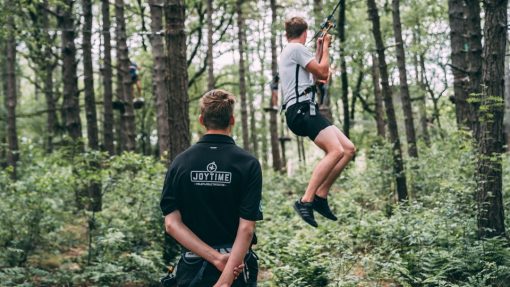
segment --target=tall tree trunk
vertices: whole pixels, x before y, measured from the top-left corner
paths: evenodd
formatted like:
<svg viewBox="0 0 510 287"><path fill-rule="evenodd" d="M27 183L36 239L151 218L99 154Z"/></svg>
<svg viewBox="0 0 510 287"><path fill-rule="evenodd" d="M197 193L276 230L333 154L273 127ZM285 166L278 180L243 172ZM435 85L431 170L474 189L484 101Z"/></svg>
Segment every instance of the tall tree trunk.
<svg viewBox="0 0 510 287"><path fill-rule="evenodd" d="M415 74L415 80L419 88L420 92L420 97L418 105L419 105L420 123L422 135L421 134L422 138L427 146L430 147L431 143L430 140L430 136L428 130L428 125L426 107L426 89L424 81L425 72L424 69L420 69L420 63L418 59L418 52L414 51L413 55ZM418 24L418 28L413 33L413 39L416 45L421 45L420 34L420 27Z"/></svg>
<svg viewBox="0 0 510 287"><path fill-rule="evenodd" d="M48 131L47 130L46 143L46 152L50 153L54 150L53 144L53 140L57 130L58 124L56 102L54 98L53 85L53 69L55 68L48 64L45 68L44 79L44 90L46 105L48 110L46 127Z"/></svg>
<svg viewBox="0 0 510 287"><path fill-rule="evenodd" d="M404 45L402 35L402 30L400 18L400 0L392 0L393 29L396 45L396 49L397 63L399 72L400 88L400 93L404 116L405 122L405 126L408 148L408 153L410 157L418 157L418 151L416 143L416 139L412 108L407 79L406 63L405 56Z"/></svg>
<svg viewBox="0 0 510 287"><path fill-rule="evenodd" d="M341 80L342 94L343 116L343 133L349 138L350 122L349 114L348 85L347 69L345 57L344 45L346 41L345 32L345 0L340 0L338 23L337 28L340 41L340 62Z"/></svg>
<svg viewBox="0 0 510 287"><path fill-rule="evenodd" d="M147 31L145 19L145 7L142 3L142 0L137 0L138 7L140 11L141 29L142 33L140 35L142 47L144 51L147 51L147 46L145 43L145 35Z"/></svg>
<svg viewBox="0 0 510 287"><path fill-rule="evenodd" d="M273 84L271 90L271 106L277 106L278 88L278 82L276 79L278 74L277 69L277 62L276 39L277 12L276 7L276 0L270 0L271 14L271 40L270 38L271 46L271 68L273 80ZM270 127L271 149L272 153L273 169L276 171L281 171L283 167L280 155L280 152L278 138L277 110L270 110Z"/></svg>
<svg viewBox="0 0 510 287"><path fill-rule="evenodd" d="M478 230L478 237L483 238L505 235L504 214L504 209L502 195L502 160L503 146L505 142L503 135L504 98L504 69L507 35L507 8L508 0L487 0L484 5L485 11L485 23L484 27L485 43L483 50L483 84L484 88L481 98L477 131L479 131L478 148L479 156L477 164L477 176Z"/></svg>
<svg viewBox="0 0 510 287"><path fill-rule="evenodd" d="M81 151L83 149L82 140L82 130L80 117L79 96L77 74L76 48L74 42L76 33L75 30L73 12L74 0L64 0L59 7L59 15L58 20L60 29L62 29L62 64L63 94L63 110L64 120L67 132L73 141L78 142L78 147Z"/></svg>
<svg viewBox="0 0 510 287"><path fill-rule="evenodd" d="M73 161L76 153L84 150L80 117L79 96L77 74L77 66L75 41L75 30L73 12L73 8L74 0L65 0L59 4L57 8L59 28L62 30L61 43L62 41L62 68L63 90L63 107L62 112L67 132L72 140L72 150L71 157ZM75 192L75 202L77 210L81 210L85 207L88 196L88 190L82 187L76 187ZM77 169L73 167L73 174L77 175Z"/></svg>
<svg viewBox="0 0 510 287"><path fill-rule="evenodd" d="M425 58L423 53L422 53L419 58L421 69L422 67L422 76L425 89L429 94L433 104L433 107L432 122L437 121L437 125L440 131L441 138L442 136L442 128L440 120L440 116L439 103L440 96L436 97L429 81L426 74L425 62Z"/></svg>
<svg viewBox="0 0 510 287"><path fill-rule="evenodd" d="M11 12L7 18L7 26L6 24L7 31L6 52L7 58L6 65L7 63L6 88L6 98L7 120L7 142L8 146L7 161L7 165L13 168L11 175L12 179L16 179L16 170L17 162L19 158L18 153L19 153L16 120L17 90L16 63L16 44L14 20L14 16ZM7 5L15 5L11 1L7 1Z"/></svg>
<svg viewBox="0 0 510 287"><path fill-rule="evenodd" d="M360 97L362 81L363 81L364 74L363 67L360 67L360 71L358 72L358 76L356 82L355 90L353 91L351 108L350 113L350 118L353 122L355 119L355 109L356 99Z"/></svg>
<svg viewBox="0 0 510 287"><path fill-rule="evenodd" d="M452 71L454 78L454 91L456 110L457 123L460 128L465 128L472 129L476 123L476 117L477 105L468 103L469 94L480 94L481 60L481 39L480 16L480 5L478 0L448 0L449 15L452 67Z"/></svg>
<svg viewBox="0 0 510 287"><path fill-rule="evenodd" d="M266 92L265 90L266 82L264 74L265 71L266 55L265 43L267 39L264 32L266 25L266 20L267 14L263 13L262 20L258 30L257 53L258 57L261 67L260 66L259 76L260 94L262 98L262 104L266 98ZM269 167L268 158L268 140L267 133L268 129L267 124L267 117L266 112L262 113L261 126L261 141L262 139L261 147L262 161L264 168Z"/></svg>
<svg viewBox="0 0 510 287"><path fill-rule="evenodd" d="M394 172L396 177L396 183L397 197L399 201L406 200L408 196L406 183L406 179L398 131L398 128L393 103L392 94L388 79L389 79L385 57L385 49L381 34L378 12L375 0L367 0L369 17L373 25L372 30L375 41L378 56L381 79L382 91L388 124L390 139L392 143Z"/></svg>
<svg viewBox="0 0 510 287"><path fill-rule="evenodd" d="M6 35L0 34L0 52L2 53L0 57L0 62L1 90L2 102L4 109L0 109L0 117L6 120L7 116L7 97L8 91L7 84L7 61L6 57L7 53L7 47L5 39ZM0 126L0 167L4 169L7 165L7 124L2 123Z"/></svg>
<svg viewBox="0 0 510 287"><path fill-rule="evenodd" d="M252 79L251 73L247 73L246 77L248 85L247 93L248 99L249 115L250 123L249 121L250 131L250 138L252 150L253 155L257 158L259 158L259 152L258 137L259 139L257 128L256 114L256 110L254 106L255 101L254 100L254 92L252 87L254 86L254 82ZM243 36L244 44L246 55L246 66L249 67L251 63L255 63L253 57L253 53L249 53L250 49L248 43L246 29L243 29Z"/></svg>
<svg viewBox="0 0 510 287"><path fill-rule="evenodd" d="M168 83L170 94L170 102L168 111L170 118L170 157L172 160L180 153L190 146L189 114L189 102L187 90L188 82L186 51L185 16L185 6L182 0L166 0L165 12L166 28L167 65L168 79Z"/></svg>
<svg viewBox="0 0 510 287"><path fill-rule="evenodd" d="M450 28L451 54L452 64L452 72L454 79L453 83L456 111L456 117L458 128L471 128L471 124L475 120L469 117L473 115L467 101L468 95L464 87L466 75L465 76L466 67L464 45L464 38L466 26L464 21L465 15L464 0L448 0L448 9Z"/></svg>
<svg viewBox="0 0 510 287"><path fill-rule="evenodd" d="M97 151L99 148L98 134L97 119L96 104L94 90L92 52L91 37L93 17L92 14L92 4L91 0L82 0L82 5L84 21L83 30L83 47L82 45L83 53L84 81L85 103L88 143L90 148Z"/></svg>
<svg viewBox="0 0 510 287"><path fill-rule="evenodd" d="M125 146L126 151L134 151L136 147L136 132L135 117L133 105L133 89L131 76L129 72L130 62L127 44L124 13L124 0L115 0L116 32L116 39L118 63L117 63L121 81L122 87L122 99L124 107L124 111L122 114L122 123Z"/></svg>
<svg viewBox="0 0 510 287"><path fill-rule="evenodd" d="M378 137L384 138L386 137L384 113L383 99L380 86L379 66L379 62L376 54L374 52L372 55L372 65L371 69L373 84L375 100L375 114L377 130Z"/></svg>
<svg viewBox="0 0 510 287"><path fill-rule="evenodd" d="M49 5L48 0L44 0L42 4L42 33L44 33L44 37L46 44L43 52L46 64L43 66L44 72L44 92L47 109L48 110L46 128L47 126L47 131L45 148L47 153L51 153L53 150L53 140L58 128L58 123L56 103L54 96L53 85L53 71L57 65L53 63L52 46L52 40L48 32L49 28L48 9L47 11Z"/></svg>
<svg viewBox="0 0 510 287"><path fill-rule="evenodd" d="M510 151L510 61L506 58L505 65L505 92L504 90L505 96L505 106L504 127L506 137L507 151ZM508 46L507 47L507 54L509 54L510 50Z"/></svg>
<svg viewBox="0 0 510 287"><path fill-rule="evenodd" d="M121 154L122 152L126 150L126 144L123 124L124 126L123 116L124 110L122 77L119 71L118 64L117 62L116 73L116 99L115 104L117 105L118 113L114 115L115 119L115 132L117 147L116 145L116 150L117 154Z"/></svg>
<svg viewBox="0 0 510 287"><path fill-rule="evenodd" d="M242 9L243 0L236 0L236 7L238 31L239 67L239 88L241 111L242 137L243 139L243 148L248 151L251 151L251 146L249 140L248 115L246 99L245 67L244 58L244 35L243 30L245 29L244 26L243 12Z"/></svg>
<svg viewBox="0 0 510 287"><path fill-rule="evenodd" d="M114 147L114 134L113 132L114 118L112 102L113 95L112 82L112 66L111 49L110 20L110 7L109 0L101 0L102 4L102 20L103 22L102 33L104 41L104 56L103 79L104 94L103 97L104 120L103 125L103 141L105 150L111 155L115 154Z"/></svg>
<svg viewBox="0 0 510 287"><path fill-rule="evenodd" d="M87 124L88 143L90 148L94 150L99 150L97 118L96 104L94 90L92 55L92 50L91 41L93 16L92 15L92 4L91 0L82 0L82 6L84 19L83 34L83 54L84 76L85 100L85 105ZM91 211L101 211L102 207L102 201L101 184L98 180L93 180L88 183L88 189L90 201L87 205L87 209ZM90 167L96 170L100 168L99 163L93 159L90 163Z"/></svg>
<svg viewBox="0 0 510 287"><path fill-rule="evenodd" d="M477 95L482 94L482 41L481 20L480 15L481 11L480 6L481 1L477 0L465 0L467 9L466 26L465 43L467 43L467 57L465 61L467 64L467 75L469 78L467 85L467 93L468 97L478 97ZM476 114L479 108L479 104L477 101L473 101L470 105L470 111L474 114L470 116L476 121L478 120ZM472 129L476 138L478 133L478 129ZM470 125L479 126L475 122Z"/></svg>
<svg viewBox="0 0 510 287"><path fill-rule="evenodd" d="M151 24L152 36L150 37L152 48L154 66L153 71L153 91L156 104L157 124L157 129L159 149L160 158L166 161L169 159L170 145L170 136L168 108L169 107L168 98L168 94L169 92L167 82L164 80L167 73L166 65L167 61L165 53L165 49L162 35L158 32L163 29L163 6L156 0L149 0L151 19Z"/></svg>
<svg viewBox="0 0 510 287"><path fill-rule="evenodd" d="M214 70L213 47L213 25L212 21L213 7L213 0L207 0L207 54L208 60L207 58L208 66L208 90L210 90L214 89L215 84L214 74Z"/></svg>

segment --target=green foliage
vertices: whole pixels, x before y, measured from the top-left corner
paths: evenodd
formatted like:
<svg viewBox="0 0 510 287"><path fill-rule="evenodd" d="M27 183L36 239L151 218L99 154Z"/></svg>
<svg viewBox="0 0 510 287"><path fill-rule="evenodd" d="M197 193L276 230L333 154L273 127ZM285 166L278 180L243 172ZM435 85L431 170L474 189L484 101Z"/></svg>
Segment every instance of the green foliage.
<svg viewBox="0 0 510 287"><path fill-rule="evenodd" d="M0 173L0 185L5 186L0 192L3 199L0 203L0 244L5 247L0 250L0 280L3 286L38 286L42 284L86 284L92 286L111 286L121 282L129 282L146 286L155 285L164 266L161 258L163 233L161 215L158 204L165 168L153 159L130 153L110 158L100 153L89 153L72 157L69 150L62 150L47 157L33 150L24 150L25 161L21 163L20 170L24 177L13 183L6 172ZM103 211L96 213L77 211L75 207L75 193L91 181L101 181L103 196ZM91 169L90 161L101 161L101 169Z"/></svg>
<svg viewBox="0 0 510 287"><path fill-rule="evenodd" d="M411 198L407 204L395 205L390 146L378 144L376 139L362 133L352 135L362 145L354 163L349 166L332 190L330 202L340 221L332 222L317 215L320 227L312 230L295 215L291 205L306 189L310 165L299 168L290 177L265 171L263 207L265 219L257 225L259 244L254 248L260 258L261 286L504 286L510 279L510 250L507 239L495 238L481 241L476 238L476 207L473 196L475 188L473 177L475 159L469 139L463 133L453 133L445 140L437 140L430 148L420 144L421 158L406 162ZM0 172L1 197L0 208L0 281L3 286L45 286L66 285L109 286L156 286L165 269L162 255L163 234L162 219L158 205L165 167L151 158L131 153L110 157L102 153L73 154L71 149L62 149L48 156L30 146L22 145L24 158L19 167L21 178L13 183L6 171ZM91 181L101 182L103 195L103 211L95 213L75 210L75 192ZM509 179L510 157L504 156L505 181ZM100 162L100 168L92 168L89 162ZM510 189L505 186L504 197L508 197Z"/></svg>
<svg viewBox="0 0 510 287"><path fill-rule="evenodd" d="M439 140L432 147L420 146L423 157L407 163L409 183L413 188L410 203L398 206L393 203L394 185L392 178L391 147L375 145L358 153L355 164L349 168L334 187L330 199L340 222L331 222L317 215L320 227L312 230L294 214L291 205L305 189L309 172L295 174L291 179L271 174L266 174L265 207L265 220L258 229L260 243L257 250L271 277L262 286L477 286L505 286L510 278L510 248L506 239L498 238L480 241L476 236L476 205L473 197L475 188L473 176L475 159L471 148L470 139L461 133L452 133L447 140Z"/></svg>

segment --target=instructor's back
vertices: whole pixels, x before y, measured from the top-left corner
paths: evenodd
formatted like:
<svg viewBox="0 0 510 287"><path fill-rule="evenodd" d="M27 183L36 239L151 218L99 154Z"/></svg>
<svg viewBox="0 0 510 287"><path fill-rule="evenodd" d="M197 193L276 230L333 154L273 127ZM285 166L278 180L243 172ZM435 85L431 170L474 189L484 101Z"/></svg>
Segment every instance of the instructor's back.
<svg viewBox="0 0 510 287"><path fill-rule="evenodd" d="M235 121L233 114L235 99L231 93L223 90L212 90L203 96L200 103L201 113L199 120L208 132L194 145L176 157L167 172L161 202L161 208L165 217L165 230L185 248L177 267L176 278L179 286L256 286L258 268L256 255L251 250L251 246L256 243L255 222L263 218L260 208L262 181L261 168L257 159L236 145L230 134Z"/></svg>

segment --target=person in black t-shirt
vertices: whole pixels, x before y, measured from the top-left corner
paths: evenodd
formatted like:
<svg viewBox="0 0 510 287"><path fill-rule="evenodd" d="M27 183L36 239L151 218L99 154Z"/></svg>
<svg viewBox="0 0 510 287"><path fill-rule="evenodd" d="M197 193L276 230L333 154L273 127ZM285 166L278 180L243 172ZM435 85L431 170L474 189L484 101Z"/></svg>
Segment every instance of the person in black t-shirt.
<svg viewBox="0 0 510 287"><path fill-rule="evenodd" d="M255 221L262 220L262 213L260 207L262 183L261 167L257 159L236 145L230 134L235 121L233 114L235 99L231 93L223 90L213 90L206 93L200 100L201 114L198 121L207 129L206 134L194 145L176 157L168 170L163 188L160 206L165 218L165 230L186 249L177 265L176 278L178 286L256 286L258 269L257 258L251 249L252 244L256 244Z"/></svg>

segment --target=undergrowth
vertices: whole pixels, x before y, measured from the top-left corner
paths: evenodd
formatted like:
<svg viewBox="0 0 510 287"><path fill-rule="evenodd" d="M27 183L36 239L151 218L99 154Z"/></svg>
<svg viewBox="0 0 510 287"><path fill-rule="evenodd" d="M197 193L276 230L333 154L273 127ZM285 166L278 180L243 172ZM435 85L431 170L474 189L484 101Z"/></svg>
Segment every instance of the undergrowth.
<svg viewBox="0 0 510 287"><path fill-rule="evenodd" d="M451 134L447 140L438 140L430 148L420 144L420 159L406 162L410 201L400 205L394 203L390 147L386 145L368 145L359 149L355 163L351 164L334 186L329 200L339 219L334 222L316 215L320 226L316 230L308 226L293 212L292 204L304 191L311 171L309 165L301 167L290 177L269 171L264 174L263 221L257 225L258 245L254 248L260 259L260 286L510 286L510 249L505 238L478 240L476 236L476 205L474 199L474 156L468 141L459 134ZM0 286L158 286L159 277L164 274L167 265L163 258L163 223L158 204L166 167L151 158L129 153L112 157L99 153L92 153L76 156L64 149L49 156L25 144L19 169L20 179L15 182L9 179L9 170L0 171L0 271ZM85 188L91 179L102 182L103 211L95 213L75 210L75 193ZM504 199L506 203L506 225L510 224L509 205L510 160L507 155L504 159ZM90 169L90 160L97 160L102 164L99 170ZM177 257L176 246L171 246L170 253Z"/></svg>

